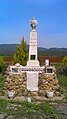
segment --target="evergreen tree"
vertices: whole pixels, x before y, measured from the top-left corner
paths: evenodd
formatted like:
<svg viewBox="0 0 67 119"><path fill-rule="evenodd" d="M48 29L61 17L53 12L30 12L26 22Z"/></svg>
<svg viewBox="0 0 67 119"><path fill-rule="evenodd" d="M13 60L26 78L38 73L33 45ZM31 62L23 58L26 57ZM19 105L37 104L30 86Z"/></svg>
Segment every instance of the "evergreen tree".
<svg viewBox="0 0 67 119"><path fill-rule="evenodd" d="M0 56L0 72L2 72L2 69L4 65L4 61L2 56Z"/></svg>
<svg viewBox="0 0 67 119"><path fill-rule="evenodd" d="M25 66L28 59L28 58L27 45L25 39L24 41L24 36L21 41L21 43L16 46L16 52L14 53L14 57L13 64L18 63L24 66Z"/></svg>
<svg viewBox="0 0 67 119"><path fill-rule="evenodd" d="M62 66L67 66L67 56L64 56L62 62Z"/></svg>
<svg viewBox="0 0 67 119"><path fill-rule="evenodd" d="M5 63L4 64L4 60L2 56L0 56L0 73L4 74L6 70L6 66L7 67Z"/></svg>

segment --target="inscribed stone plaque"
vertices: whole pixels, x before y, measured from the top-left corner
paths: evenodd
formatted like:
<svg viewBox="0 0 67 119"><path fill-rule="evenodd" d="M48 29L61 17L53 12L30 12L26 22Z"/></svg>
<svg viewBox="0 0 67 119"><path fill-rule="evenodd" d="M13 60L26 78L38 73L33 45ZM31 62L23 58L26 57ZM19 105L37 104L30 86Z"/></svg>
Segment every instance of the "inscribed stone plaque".
<svg viewBox="0 0 67 119"><path fill-rule="evenodd" d="M31 72L27 72L27 89L31 91L38 91L38 72L34 72L30 71Z"/></svg>
<svg viewBox="0 0 67 119"><path fill-rule="evenodd" d="M37 46L37 32L30 32L30 45L33 46Z"/></svg>
<svg viewBox="0 0 67 119"><path fill-rule="evenodd" d="M18 68L12 68L12 72L16 72L17 73L18 72Z"/></svg>

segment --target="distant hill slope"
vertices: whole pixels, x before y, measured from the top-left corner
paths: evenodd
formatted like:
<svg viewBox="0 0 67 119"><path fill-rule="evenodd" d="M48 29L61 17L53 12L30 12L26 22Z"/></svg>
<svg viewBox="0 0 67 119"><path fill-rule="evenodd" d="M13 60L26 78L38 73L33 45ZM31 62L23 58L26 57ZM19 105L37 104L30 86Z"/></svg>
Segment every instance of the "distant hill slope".
<svg viewBox="0 0 67 119"><path fill-rule="evenodd" d="M46 48L38 47L38 55L41 56L61 56L62 57L63 56L67 56L67 48L52 48L48 49ZM16 51L16 45L18 44L0 44L0 55L7 56L13 56L15 51ZM27 50L29 50L29 46L27 46Z"/></svg>
<svg viewBox="0 0 67 119"><path fill-rule="evenodd" d="M5 55L12 56L16 50L16 44L0 44L0 55L7 56Z"/></svg>

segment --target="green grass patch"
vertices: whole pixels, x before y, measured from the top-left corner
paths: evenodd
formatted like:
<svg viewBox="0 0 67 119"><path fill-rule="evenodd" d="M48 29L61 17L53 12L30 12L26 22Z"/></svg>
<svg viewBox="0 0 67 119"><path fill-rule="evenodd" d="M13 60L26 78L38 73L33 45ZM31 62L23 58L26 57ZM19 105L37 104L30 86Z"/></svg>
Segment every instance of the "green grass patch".
<svg viewBox="0 0 67 119"><path fill-rule="evenodd" d="M5 77L0 74L0 96L4 95L3 90Z"/></svg>
<svg viewBox="0 0 67 119"><path fill-rule="evenodd" d="M67 100L67 92L65 95L65 99Z"/></svg>
<svg viewBox="0 0 67 119"><path fill-rule="evenodd" d="M58 77L59 83L61 86L67 87L67 76L61 75L59 73Z"/></svg>
<svg viewBox="0 0 67 119"><path fill-rule="evenodd" d="M15 117L23 117L21 116L28 117L34 119L39 119L41 116L42 118L49 117L47 118L53 117L55 119L59 119L59 118L56 113L54 109L50 106L48 102L42 103L41 104L26 102L28 101L23 102L12 100L10 100L0 99L0 114L2 112L3 113L7 113L7 115L15 115Z"/></svg>

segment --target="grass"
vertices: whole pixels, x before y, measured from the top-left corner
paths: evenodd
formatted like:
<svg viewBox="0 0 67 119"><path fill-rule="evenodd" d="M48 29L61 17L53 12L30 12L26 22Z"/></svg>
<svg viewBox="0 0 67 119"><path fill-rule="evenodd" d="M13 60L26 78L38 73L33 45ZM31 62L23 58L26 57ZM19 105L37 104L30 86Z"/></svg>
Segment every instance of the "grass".
<svg viewBox="0 0 67 119"><path fill-rule="evenodd" d="M0 74L0 75L0 96L1 96L5 93L3 93L4 81L5 77L1 75L3 74Z"/></svg>
<svg viewBox="0 0 67 119"><path fill-rule="evenodd" d="M50 119L51 117L55 119L59 119L59 118L56 113L54 109L50 106L48 102L42 103L41 104L26 102L28 101L23 102L12 100L10 100L0 99L0 113L7 113L7 115L14 115L16 117L20 117L24 116L25 117L29 117L29 119L39 119L41 116L43 118L48 117Z"/></svg>
<svg viewBox="0 0 67 119"><path fill-rule="evenodd" d="M64 94L66 101L67 99L67 75L62 75L64 74L57 73L57 77L59 81L60 89L62 90L60 90L62 94ZM58 65L58 67L59 67L59 66Z"/></svg>
<svg viewBox="0 0 67 119"><path fill-rule="evenodd" d="M56 113L55 109L50 106L49 103L44 103L42 109L43 107L44 111L48 116L49 119L49 116L53 118L54 116L54 119L59 119L58 115Z"/></svg>
<svg viewBox="0 0 67 119"><path fill-rule="evenodd" d="M63 75L63 73L61 76L61 74L57 72L57 79L59 80L59 84L62 86L67 87L67 75ZM54 64L54 65L56 68L56 70L61 67L62 70L63 66L62 68L60 63L58 64ZM53 65L53 64L52 63L52 65Z"/></svg>
<svg viewBox="0 0 67 119"><path fill-rule="evenodd" d="M61 86L67 87L67 76L61 75L59 73L58 77L59 83Z"/></svg>

